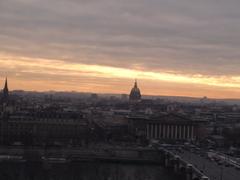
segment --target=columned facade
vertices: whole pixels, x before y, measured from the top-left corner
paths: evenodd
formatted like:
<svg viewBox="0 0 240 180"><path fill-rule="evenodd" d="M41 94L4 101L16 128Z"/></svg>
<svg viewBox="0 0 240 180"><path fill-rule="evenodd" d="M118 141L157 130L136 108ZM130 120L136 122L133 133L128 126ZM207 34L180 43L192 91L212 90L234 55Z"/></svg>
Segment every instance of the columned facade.
<svg viewBox="0 0 240 180"><path fill-rule="evenodd" d="M194 135L195 128L193 124L172 124L155 122L148 122L147 125L146 131L147 139L165 139L184 140L195 140L195 133Z"/></svg>
<svg viewBox="0 0 240 180"><path fill-rule="evenodd" d="M193 141L198 139L201 138L199 134L202 132L200 130L203 124L205 124L205 121L200 121L192 120L187 117L175 114L165 114L155 117L147 117L149 118L141 117L129 117L129 127L132 132L137 134L141 134L141 138L149 140L164 140L169 141L167 140L182 141Z"/></svg>

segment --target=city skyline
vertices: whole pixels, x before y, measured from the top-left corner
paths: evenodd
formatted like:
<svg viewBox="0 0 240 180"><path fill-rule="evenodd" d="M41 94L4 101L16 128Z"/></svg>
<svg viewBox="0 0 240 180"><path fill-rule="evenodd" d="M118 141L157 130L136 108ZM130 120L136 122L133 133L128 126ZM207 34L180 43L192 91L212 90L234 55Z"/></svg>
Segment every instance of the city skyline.
<svg viewBox="0 0 240 180"><path fill-rule="evenodd" d="M11 82L10 89L14 90L18 89L40 91L70 91L104 93L128 94L136 77L138 79L141 90L145 95L154 95L177 96L221 98L240 98L240 55L238 51L240 46L239 33L240 13L238 9L240 2L233 0L226 2L222 0L218 1L195 1L185 0L181 2L174 0L170 2L162 1L114 1L104 0L104 3L95 0L87 1L74 1L54 0L50 2L45 0L40 2L33 0L11 0L0 2L0 74L2 85L6 75Z"/></svg>
<svg viewBox="0 0 240 180"><path fill-rule="evenodd" d="M129 92L124 93L120 93L116 92L117 93L111 93L91 91L83 91L65 90L41 90L29 90L16 88L16 89L9 90L10 94L12 90L13 94L15 91L15 93L19 91L23 92L40 93L64 93L69 94L67 93L82 94L80 93L87 94L95 94L106 96L114 96L127 95L129 99L130 98L132 89L133 89L134 85L137 81L137 79L134 79L136 80L131 83L133 83L132 87L129 88ZM239 101L240 99L240 98L218 98L203 96L195 96L197 97L191 96L180 96L157 94L156 95L152 94L145 94L143 93L142 95L143 99L148 98L160 98L158 97L165 98L181 98L180 101L189 100L203 99L222 100L230 103L235 103ZM2 88L0 91L1 92L3 93L5 90L6 88L8 92L8 85L9 87L8 81L8 77L6 77L3 83ZM140 91L142 90L139 87ZM233 102L230 101L232 100Z"/></svg>

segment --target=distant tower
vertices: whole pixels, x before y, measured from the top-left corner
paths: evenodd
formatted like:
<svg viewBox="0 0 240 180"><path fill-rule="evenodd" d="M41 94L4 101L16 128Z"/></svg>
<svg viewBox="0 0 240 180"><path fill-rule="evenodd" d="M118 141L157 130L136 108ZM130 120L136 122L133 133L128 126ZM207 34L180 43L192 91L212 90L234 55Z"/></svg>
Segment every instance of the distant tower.
<svg viewBox="0 0 240 180"><path fill-rule="evenodd" d="M3 96L2 97L4 102L7 102L9 97L8 83L7 79L6 77L5 84L3 90Z"/></svg>
<svg viewBox="0 0 240 180"><path fill-rule="evenodd" d="M131 103L137 103L141 101L141 94L140 89L139 89L137 84L137 80L135 80L134 86L131 91L129 97L130 104Z"/></svg>

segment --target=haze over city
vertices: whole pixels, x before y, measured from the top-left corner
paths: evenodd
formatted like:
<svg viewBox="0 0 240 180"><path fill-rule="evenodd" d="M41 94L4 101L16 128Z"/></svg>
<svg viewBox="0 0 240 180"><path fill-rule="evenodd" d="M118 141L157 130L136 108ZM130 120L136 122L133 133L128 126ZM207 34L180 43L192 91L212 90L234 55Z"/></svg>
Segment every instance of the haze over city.
<svg viewBox="0 0 240 180"><path fill-rule="evenodd" d="M213 98L240 98L240 56L239 52L240 42L239 34L240 26L240 14L239 9L240 1L234 0L204 0L200 1L186 0L151 0L147 1L141 0L121 1L109 0L40 0L9 0L0 2L0 70L2 85L6 75L11 82L9 86L11 90L18 89L44 91L52 90L59 91L71 91L105 93L128 93L136 77L143 94L153 95L184 96L200 97L207 96Z"/></svg>

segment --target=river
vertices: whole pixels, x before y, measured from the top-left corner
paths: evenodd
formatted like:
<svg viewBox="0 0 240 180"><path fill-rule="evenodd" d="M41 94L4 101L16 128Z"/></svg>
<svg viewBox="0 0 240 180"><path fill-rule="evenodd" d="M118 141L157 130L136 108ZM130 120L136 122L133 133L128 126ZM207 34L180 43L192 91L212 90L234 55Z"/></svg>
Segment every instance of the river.
<svg viewBox="0 0 240 180"><path fill-rule="evenodd" d="M108 163L92 162L60 164L53 164L31 163L24 163L4 162L0 162L0 179L3 180L179 180L179 178L170 171L163 168L163 167L156 165L138 165L128 164Z"/></svg>

